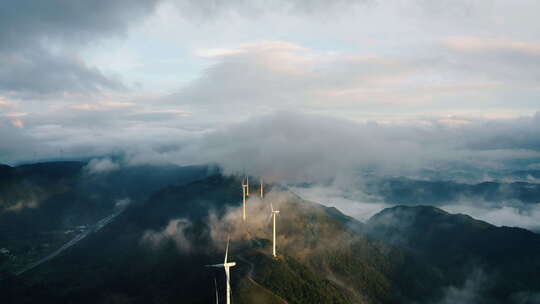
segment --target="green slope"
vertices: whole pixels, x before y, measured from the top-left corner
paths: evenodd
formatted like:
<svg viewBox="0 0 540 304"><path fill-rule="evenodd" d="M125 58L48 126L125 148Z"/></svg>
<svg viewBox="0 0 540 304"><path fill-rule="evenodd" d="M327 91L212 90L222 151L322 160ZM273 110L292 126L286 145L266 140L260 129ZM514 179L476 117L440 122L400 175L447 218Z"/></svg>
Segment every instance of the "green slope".
<svg viewBox="0 0 540 304"><path fill-rule="evenodd" d="M462 286L467 278L476 272L481 271L490 279L479 291L486 303L511 303L512 296L519 292L540 291L540 235L520 228L504 227L498 227L462 214L451 214L437 208L429 206L420 206L412 207L399 206L386 209L372 217L366 225L366 231L373 237L411 251L444 274L448 285Z"/></svg>
<svg viewBox="0 0 540 304"><path fill-rule="evenodd" d="M444 294L445 287L465 283L471 260L480 260L510 279L498 285L500 294L487 290L486 294L493 303L510 303L509 296L517 291L538 290L537 281L527 282L524 277L537 278L538 235L520 229L498 228L465 216L452 215L432 207L394 208L383 211L364 225L332 208L306 201L286 190L275 187L262 201L252 196L248 202L248 222L241 221L241 194L240 181L234 178L216 175L187 184L168 186L157 192L143 203L132 205L111 224L91 235L53 260L15 280L9 279L9 292L0 289L1 303L34 303L37 298L42 303L214 303L214 278L218 282L220 297L224 292L224 274L222 269L203 267L222 262L227 236L231 237L229 260L238 263L232 270L233 302L239 303L436 303ZM281 212L277 220L278 244L278 258L271 257L271 244L270 200ZM148 242L148 234L158 239L158 244Z"/></svg>

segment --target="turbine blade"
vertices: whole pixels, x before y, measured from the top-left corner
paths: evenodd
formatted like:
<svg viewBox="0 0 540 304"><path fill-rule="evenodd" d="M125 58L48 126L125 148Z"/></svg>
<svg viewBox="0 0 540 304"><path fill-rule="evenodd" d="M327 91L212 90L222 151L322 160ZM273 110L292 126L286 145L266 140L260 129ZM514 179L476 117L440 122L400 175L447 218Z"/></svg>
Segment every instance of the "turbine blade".
<svg viewBox="0 0 540 304"><path fill-rule="evenodd" d="M272 213L274 210L272 202L270 202L271 208Z"/></svg>
<svg viewBox="0 0 540 304"><path fill-rule="evenodd" d="M230 237L229 236L226 248L226 250L224 264L228 263L227 262L228 252Z"/></svg>
<svg viewBox="0 0 540 304"><path fill-rule="evenodd" d="M213 264L209 265L205 265L205 267L219 267L217 268L221 267L224 267L224 264Z"/></svg>

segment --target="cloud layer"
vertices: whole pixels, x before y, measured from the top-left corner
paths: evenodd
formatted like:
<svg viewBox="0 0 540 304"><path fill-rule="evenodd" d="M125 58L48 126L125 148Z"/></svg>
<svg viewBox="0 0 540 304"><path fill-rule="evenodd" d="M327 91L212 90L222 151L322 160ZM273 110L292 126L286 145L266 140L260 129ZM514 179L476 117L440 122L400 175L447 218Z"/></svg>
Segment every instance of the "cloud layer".
<svg viewBox="0 0 540 304"><path fill-rule="evenodd" d="M538 116L507 121L486 121L466 120L466 125L457 125L438 120L397 124L382 124L374 122L359 123L317 115L309 115L285 112L280 112L275 114L255 118L249 121L216 131L187 146L180 154L187 160L192 154L198 162L216 162L222 165L226 172L241 172L245 170L253 175L263 175L286 181L316 181L337 177L338 173L351 174L360 169L381 170L397 174L411 172L423 169L443 169L452 170L452 166L468 167L486 170L505 169L505 164L518 159L524 162L534 162L540 155L540 148L537 144L536 132L540 127ZM521 135L518 139L510 134L517 133Z"/></svg>
<svg viewBox="0 0 540 304"><path fill-rule="evenodd" d="M393 3L372 0L360 1L229 1L225 3L210 1L69 1L56 0L43 4L9 0L0 14L0 127L7 138L0 148L3 163L52 157L61 149L72 156L127 152L144 161L138 150L169 151L190 145L192 139L241 122L252 125L255 119L281 111L344 118L352 121L407 122L406 132L395 128L373 136L373 147L366 133L385 129L366 126L350 135L346 122L322 120L321 124L337 125L337 132L352 140L339 140L328 135L331 126L318 129L327 142L365 157L374 154L376 162L394 164L392 149L379 142L394 132L405 138L392 141L397 151L423 159L423 135L430 144L440 125L432 124L432 130L411 127L417 120L450 125L470 124L486 118L523 117L523 124L531 124L528 117L538 110L539 36L529 29L538 25L534 13L540 8L536 1L523 1L510 5L502 1L442 1L435 4L428 1L416 0ZM488 154L516 153L518 158L538 145L524 126L513 129L499 120L483 125L488 133L499 127L504 140L496 143L490 138L467 138L469 148L500 145L499 152L490 147ZM300 123L277 121L296 130L313 123L299 117ZM448 152L444 143L435 143L444 151L430 150L438 155ZM319 145L309 132L305 132L313 149ZM320 168L306 174L311 175L326 170L324 160ZM154 153L152 158L166 160L162 153ZM418 167L417 160L411 159L409 166ZM333 165L343 166L344 161L333 160ZM516 132L525 132L525 136L514 136ZM515 119L508 124L519 125Z"/></svg>
<svg viewBox="0 0 540 304"><path fill-rule="evenodd" d="M3 5L0 15L0 63L3 67L0 72L0 94L16 97L27 97L60 96L67 93L72 94L79 93L90 94L105 90L117 90L123 88L123 84L113 77L106 76L102 71L85 63L78 50L96 40L125 34L129 25L144 16L151 14L158 1L94 1L90 3L83 1L71 1L55 0L44 3L38 3L30 1L9 1Z"/></svg>
<svg viewBox="0 0 540 304"><path fill-rule="evenodd" d="M391 2L373 0L359 1L224 1L76 1L52 0L46 4L23 1L7 1L0 12L0 162L9 164L60 158L96 158L86 167L89 172L107 172L120 166L111 159L122 158L122 164L167 163L185 164L217 163L229 174L244 172L267 177L269 181L318 183L310 194L327 198L337 205L348 206L350 201L370 201L373 205L349 209L360 217L366 217L385 202L351 190L366 174L424 176L426 172L443 179L467 176L489 176L493 171L505 172L516 169L533 169L540 161L540 114L536 114L540 92L540 35L531 29L538 28L539 1L437 1L412 0ZM508 204L497 211L469 209L503 225L529 221L535 210L522 217L523 208Z"/></svg>

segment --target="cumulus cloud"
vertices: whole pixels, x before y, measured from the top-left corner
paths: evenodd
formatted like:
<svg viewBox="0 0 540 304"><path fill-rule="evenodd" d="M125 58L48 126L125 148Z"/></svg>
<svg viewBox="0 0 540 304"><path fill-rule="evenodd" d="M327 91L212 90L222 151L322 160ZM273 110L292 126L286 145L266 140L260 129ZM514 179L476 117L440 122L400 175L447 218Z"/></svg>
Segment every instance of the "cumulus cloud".
<svg viewBox="0 0 540 304"><path fill-rule="evenodd" d="M215 63L199 78L164 100L171 103L187 103L197 107L213 107L225 111L234 105L236 111L245 115L257 111L266 112L270 110L283 109L299 106L304 106L312 110L335 108L353 108L361 104L370 106L383 104L406 105L423 104L425 93L437 94L436 90L414 86L406 79L409 74L424 69L419 64L414 65L389 57L335 54L307 48L300 45L284 41L261 41L253 43L246 43L235 49L200 50L203 55L215 59ZM467 88L458 85L455 90ZM450 86L445 90L453 90Z"/></svg>
<svg viewBox="0 0 540 304"><path fill-rule="evenodd" d="M449 1L433 4L422 1L408 1L402 4L377 4L367 9L354 10L352 3L344 1L337 6L345 5L348 9L339 10L340 18L354 11L355 21L347 19L333 29L332 33L343 32L346 37L340 37L349 47L344 49L326 46L318 48L292 40L266 40L266 34L256 42L227 44L210 43L219 47L196 48L196 54L211 58L210 66L202 72L202 76L169 98L170 102L191 103L195 106L217 107L221 111L227 109L227 105L235 105L234 111L245 115L249 112L288 107L305 107L309 110L355 111L355 115L381 111L383 106L395 105L394 111L417 111L420 104L423 111L454 111L464 107L478 111L496 107L502 108L509 89L520 95L519 104L535 109L532 102L538 85L537 58L531 57L538 43L537 37L520 38L508 33L502 34L496 21L498 11L504 9L500 2L492 7L481 2ZM206 15L214 16L214 11L235 15L250 5L242 0L222 5L198 5ZM377 23L376 16L382 20L395 19L398 25L413 29L396 39L387 39L399 35L399 31L391 21L390 25ZM518 21L525 10L539 6L529 2L517 6L517 14L509 13L512 20ZM295 24L286 13L271 17L276 27L280 27L278 20ZM467 21L456 25L457 10L470 16ZM486 24L488 34L470 30ZM358 20L363 20L378 30L366 30ZM313 5L316 11L332 11L323 5ZM355 39L363 34L373 35L373 39ZM246 15L256 15L257 9L246 9ZM438 12L450 18L440 22ZM403 47L402 43L417 45L413 48ZM463 32L473 32L467 36L454 34ZM263 12L274 12L271 7L266 7ZM308 18L307 22L312 25L318 22ZM403 15L395 12L405 7ZM302 28L309 37L313 34ZM518 86L524 91L516 92ZM318 32L325 32L317 27ZM412 10L417 12L410 16ZM400 50L391 51L394 47Z"/></svg>
<svg viewBox="0 0 540 304"><path fill-rule="evenodd" d="M483 296L481 292L486 283L488 278L483 271L479 270L474 270L469 276L463 285L459 287L457 286L450 286L445 289L443 298L437 304L447 304L458 303L469 304L478 303L480 298L481 300Z"/></svg>
<svg viewBox="0 0 540 304"><path fill-rule="evenodd" d="M508 11L503 3L486 4L479 1L407 1L400 4L375 1L251 1L176 1L172 3L157 1L124 1L87 3L54 1L44 5L12 0L0 14L0 59L4 67L0 75L0 93L11 96L60 94L69 101L62 104L45 101L38 111L31 111L4 97L0 98L0 155L2 161L13 162L39 158L58 157L60 148L69 157L91 157L113 153L126 155L125 164L160 163L219 163L228 174L245 171L282 182L347 180L360 171L381 171L394 175L414 174L424 169L448 173L467 169L499 170L538 163L540 114L510 119L487 119L476 117L468 110L474 108L478 114L492 108L497 115L512 115L505 106L510 99L528 107L511 106L526 113L536 106L530 95L516 97L503 90L509 85L534 86L538 78L538 39L533 34L525 35L523 29L534 28L533 13L538 3L524 0ZM175 59L191 65L203 60L205 69L189 72L189 78L172 94L150 94L134 98L94 98L91 92L123 89L122 81L95 67L81 53L84 48L112 37L129 36L130 30L158 10L150 25L163 25L162 32L151 31L152 26L141 27L144 39L151 37L157 51L174 50ZM336 187L335 183L330 187L311 188L309 195L344 206L360 201L352 212L363 219L385 203L360 193L348 193L353 185ZM92 161L87 170L104 173L119 166L105 156ZM137 64L150 66L154 54L142 53ZM187 46L177 55L178 45L158 43L177 39ZM505 25L496 18L505 11ZM19 117L6 116L17 112L29 114ZM140 35L128 45L135 48ZM172 38L170 28L179 29ZM188 58L191 50L198 58ZM174 81L181 76L171 74Z"/></svg>
<svg viewBox="0 0 540 304"><path fill-rule="evenodd" d="M88 156L126 148L154 151L154 146L185 146L192 136L218 129L231 122L237 122L282 110L289 110L366 120L414 119L458 111L465 114L472 106L477 113L493 112L508 114L507 99L517 100L523 107L511 106L516 112L529 113L534 106L534 90L519 98L499 90L509 84L506 80L515 76L527 80L511 82L532 85L538 80L535 55L537 40L534 36L512 35L511 30L523 33L524 22L533 22L518 15L530 14L538 4L514 4L515 10L505 10L505 18L515 21L502 32L496 18L504 5L462 1L445 1L434 4L427 1L412 1L401 4L372 1L315 1L237 2L217 3L210 1L124 1L87 3L54 1L44 5L11 0L0 14L1 61L0 86L3 96L46 95L51 98L15 109L14 103L0 98L0 111L9 106L11 112L28 112L24 118L11 118L9 124L21 129L49 154L60 146L73 155L86 151ZM188 72L168 71L167 82L177 83L173 95L162 91L120 98L96 97L92 92L122 90L123 81L92 65L92 50L85 54L84 49L106 39L127 36L134 40L113 47L134 50L137 67L126 69L135 75L161 75L161 70L148 72L138 65L150 66L163 53L174 53L174 59L186 64ZM524 150L518 152L514 147L485 151L489 154L527 156L529 147L520 143ZM455 116L438 118L440 124L457 126L471 124L470 118ZM143 38L154 46L157 53L149 53L138 47ZM422 154L406 139L400 143L411 146L399 150L413 155ZM468 30L477 28L477 23L486 25L487 34ZM470 16L457 25L454 18L458 15ZM383 160L391 149L376 150ZM158 151L148 159L165 159ZM518 140L511 129L507 140ZM205 16L205 22L196 21L197 16ZM161 31L150 30L156 23ZM152 26L141 26L144 19ZM170 70L185 70L174 65ZM177 29L173 38L170 28ZM533 137L526 133L526 142ZM57 103L55 95L64 101Z"/></svg>
<svg viewBox="0 0 540 304"><path fill-rule="evenodd" d="M202 162L213 161L222 165L227 173L240 172L244 170L255 175L263 175L275 180L304 181L329 178L336 172L362 165L393 164L398 166L393 151L388 150L390 142L398 134L391 135L386 128L375 124L358 124L348 121L324 117L283 112L261 117L217 131L203 138L185 151L189 153L191 149L197 149L197 157ZM395 151L407 152L412 158L410 163L402 165L407 166L415 162L422 152L420 146L410 140L397 139L392 143Z"/></svg>
<svg viewBox="0 0 540 304"><path fill-rule="evenodd" d="M141 244L150 246L155 249L156 249L167 243L165 242L173 241L177 248L180 252L187 253L191 252L193 246L190 240L187 235L187 232L193 225L189 220L180 218L182 219L177 219L171 220L163 230L159 231L149 230L144 232L143 236L141 238Z"/></svg>
<svg viewBox="0 0 540 304"><path fill-rule="evenodd" d="M103 90L119 90L125 87L118 79L104 75L101 71L94 67L90 67L80 59L68 53L62 54L53 54L42 48L28 49L30 50L19 51L15 54L8 54L4 53L0 58L0 65L4 66L0 74L0 92L4 92L9 95L15 95L20 98L24 97L47 96L60 93L88 93L93 94Z"/></svg>
<svg viewBox="0 0 540 304"><path fill-rule="evenodd" d="M235 207L229 207L223 215L219 215L214 212L209 213L208 224L211 238L218 248L222 248L229 238L232 240L246 240L256 236L267 238L272 235L269 229L271 210L269 202L271 201L277 210L291 196L279 191L272 191L267 193L264 201L253 195L249 197L246 203L246 209L247 219L245 223L242 221L243 206Z"/></svg>
<svg viewBox="0 0 540 304"><path fill-rule="evenodd" d="M208 215L197 222L182 218L170 220L162 230L146 230L139 241L142 246L148 246L153 249L158 249L172 242L180 253L201 252L212 252L216 250L220 251L224 250L228 241L236 242L263 238L269 240L272 236L270 212L270 200L276 209L281 208L286 202L290 202L294 197L291 193L273 190L268 192L263 202L258 196L253 195L248 198L246 204L247 222L242 221L242 206L234 207L228 206L224 212L209 211ZM283 246L295 243L279 235L279 239Z"/></svg>
<svg viewBox="0 0 540 304"><path fill-rule="evenodd" d="M128 164L159 163L193 164L216 163L222 166L227 174L246 171L254 175L263 176L285 182L322 181L341 176L356 176L356 170L385 172L394 175L409 175L424 169L446 173L450 177L455 172L471 169L486 171L526 168L530 164L538 163L540 147L536 134L540 131L539 115L525 116L514 119L484 119L467 116L457 116L452 119L468 122L461 124L449 124L436 117L404 122L359 122L327 116L294 112L277 112L272 114L256 116L239 123L222 123L217 130L197 129L198 118L195 114L186 116L180 112L167 119L163 118L158 121L145 121L125 123L117 119L134 114L132 107L114 107L112 111L66 110L65 115L72 116L70 131L55 123L56 117L42 117L43 124L36 125L34 121L25 116L25 129L14 127L8 122L1 128L0 132L5 132L6 138L0 148L6 160L28 155L28 143L39 146L40 156L58 154L58 149L62 148L67 156L84 157L121 152L126 155Z"/></svg>
<svg viewBox="0 0 540 304"><path fill-rule="evenodd" d="M331 237L325 233L330 233L335 227L329 222L318 222L321 233L320 237L326 240L323 245L312 238L320 236L310 230L304 231L305 226L297 224L300 222L312 220L312 215L322 211L319 207L303 200L290 191L275 188L265 194L264 200L252 195L246 203L247 214L246 221L242 221L242 206L229 208L222 214L210 213L207 222L210 238L214 247L220 250L224 250L229 238L232 242L268 240L272 241L272 229L271 204L275 210L280 211L276 219L276 239L278 251L294 252L295 257L305 258L307 254L320 250L326 250L334 245L347 243L351 241L350 236L346 234L335 235ZM267 247L266 253L270 254L271 247ZM329 229L325 231L325 225L329 225Z"/></svg>
<svg viewBox="0 0 540 304"><path fill-rule="evenodd" d="M115 202L115 208L126 208L130 203L131 205L131 199L127 198L122 198L124 199L120 199Z"/></svg>
<svg viewBox="0 0 540 304"><path fill-rule="evenodd" d="M2 48L15 47L31 43L31 39L43 39L47 37L60 40L73 40L79 43L88 43L88 39L106 35L119 35L125 32L129 24L134 22L142 15L146 15L154 9L157 1L131 1L127 0L111 2L107 1L95 1L91 4L84 1L70 1L54 0L47 3L37 3L26 1L8 1L0 14L1 26L0 36L6 43L2 44Z"/></svg>
<svg viewBox="0 0 540 304"><path fill-rule="evenodd" d="M114 162L109 158L103 158L101 159L94 159L89 162L84 168L87 172L91 174L95 174L104 173L116 170L120 168L119 164Z"/></svg>
<svg viewBox="0 0 540 304"><path fill-rule="evenodd" d="M38 201L34 200L30 200L28 201L19 201L16 203L11 205L4 208L4 212L19 212L23 210L24 209L29 208L33 209L38 207L39 205Z"/></svg>
<svg viewBox="0 0 540 304"><path fill-rule="evenodd" d="M185 147L177 156L197 162L215 162L223 166L225 172L232 173L246 170L253 175L263 175L278 180L290 182L299 181L318 181L330 179L339 174L354 175L355 170L367 169L392 172L396 175L409 173L421 169L441 170L445 169L452 170L452 166L471 167L482 169L502 169L506 161L520 159L533 161L539 157L540 150L536 145L536 138L532 130L540 127L535 116L510 122L491 122L493 128L485 128L484 122L476 122L459 128L446 126L435 121L426 121L422 123L398 124L382 124L373 122L361 123L316 115L281 112L271 115L263 116L216 131ZM517 143L515 138L500 134L514 134L522 129L524 135Z"/></svg>
<svg viewBox="0 0 540 304"><path fill-rule="evenodd" d="M102 90L118 90L124 87L120 81L85 63L75 50L82 46L88 45L90 41L124 34L130 24L153 11L157 1L95 1L91 3L84 1L69 1L56 0L45 3L37 3L25 1L7 1L0 12L0 64L3 68L0 72L0 92L20 98L29 98L39 96L60 96L67 93L96 93Z"/></svg>

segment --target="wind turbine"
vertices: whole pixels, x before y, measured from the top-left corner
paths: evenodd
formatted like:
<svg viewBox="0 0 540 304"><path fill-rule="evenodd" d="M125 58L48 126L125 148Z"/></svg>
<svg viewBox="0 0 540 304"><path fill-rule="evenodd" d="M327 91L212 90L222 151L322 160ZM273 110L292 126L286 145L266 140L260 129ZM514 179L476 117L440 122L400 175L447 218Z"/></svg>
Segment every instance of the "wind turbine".
<svg viewBox="0 0 540 304"><path fill-rule="evenodd" d="M276 215L281 211L277 210L274 210L272 203L270 203L271 205L271 209L273 220L273 256L276 257Z"/></svg>
<svg viewBox="0 0 540 304"><path fill-rule="evenodd" d="M224 263L220 264L206 265L206 267L219 267L217 268L223 267L225 271L226 277L226 292L227 290L226 299L226 304L230 304L231 303L230 299L231 295L230 278L230 267L232 267L236 265L236 263L234 262L227 262L229 244L229 240L228 239L225 255Z"/></svg>
<svg viewBox="0 0 540 304"><path fill-rule="evenodd" d="M247 189L247 184L244 184L244 178L242 181L243 200L243 221L247 220L246 219L246 194L247 192L246 187Z"/></svg>
<svg viewBox="0 0 540 304"><path fill-rule="evenodd" d="M217 282L216 278L214 278L215 288L215 292L216 304L219 304L218 290L217 286Z"/></svg>
<svg viewBox="0 0 540 304"><path fill-rule="evenodd" d="M264 190L263 179L261 176L260 181L260 196L262 200L264 197Z"/></svg>

